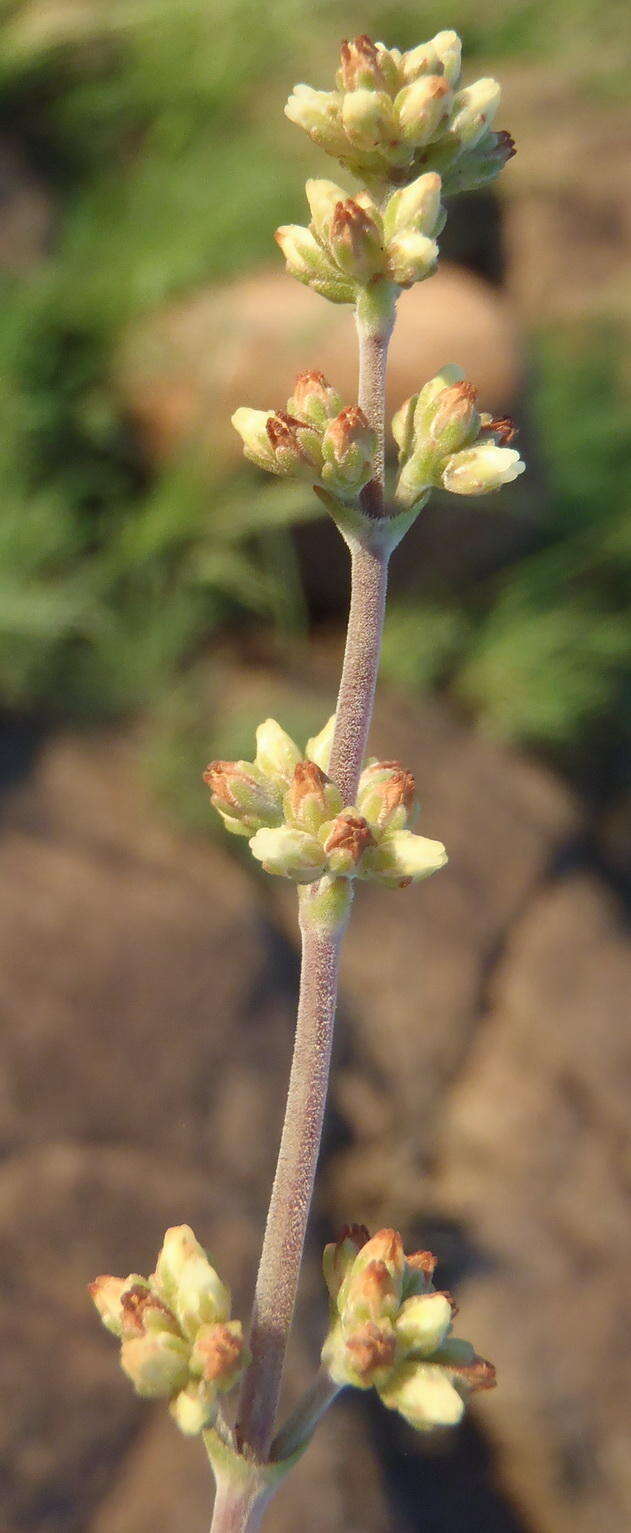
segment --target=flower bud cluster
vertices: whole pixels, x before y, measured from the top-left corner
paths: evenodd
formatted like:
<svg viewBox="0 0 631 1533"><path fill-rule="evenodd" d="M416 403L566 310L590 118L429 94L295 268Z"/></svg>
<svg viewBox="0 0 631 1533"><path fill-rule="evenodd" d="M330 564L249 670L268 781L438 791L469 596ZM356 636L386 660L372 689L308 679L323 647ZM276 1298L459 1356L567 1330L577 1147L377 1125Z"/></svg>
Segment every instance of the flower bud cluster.
<svg viewBox="0 0 631 1533"><path fill-rule="evenodd" d="M403 53L363 35L343 44L335 91L318 91L303 83L296 86L284 110L291 121L302 127L319 146L365 180L403 185L424 170L437 171L443 179L445 195L480 186L494 179L515 150L509 133L494 131L493 124L500 100L500 87L494 79L484 78L461 89L461 41L454 31L442 31L429 41Z"/></svg>
<svg viewBox="0 0 631 1533"><path fill-rule="evenodd" d="M489 493L516 479L526 468L517 450L506 445L515 437L515 428L508 418L498 420L476 408L477 391L457 367L449 366L427 383L420 393L405 401L392 420L392 430L399 449L400 472L395 493L398 503L410 509L425 499L431 487L436 486L457 494L474 495Z"/></svg>
<svg viewBox="0 0 631 1533"><path fill-rule="evenodd" d="M311 215L309 228L296 225L283 226L276 231L276 239L285 257L289 273L333 302L354 302L360 289L378 278L404 289L432 274L439 258L436 237L443 229L446 215L441 205L441 179L435 172L427 172L391 197L383 215L367 190L350 197L337 183L326 180L310 180L305 184Z"/></svg>
<svg viewBox="0 0 631 1533"><path fill-rule="evenodd" d="M340 396L328 384L322 373L310 371L299 376L285 410L266 411L240 407L232 417L232 424L242 439L245 456L259 467L278 476L296 478L321 487L342 500L353 501L373 475L376 447L376 436L359 406L342 407Z"/></svg>
<svg viewBox="0 0 631 1533"><path fill-rule="evenodd" d="M331 718L321 734L308 742L305 756L276 721L269 719L257 729L257 752L254 762L211 762L204 775L211 790L211 802L221 815L228 831L249 837L251 852L267 871L307 885L326 875L336 878L375 880L391 888L404 887L437 871L447 860L443 843L415 834L408 826L416 808L415 784L412 774L395 761L370 761L360 777L356 805L343 807L341 795L326 773L335 721Z"/></svg>
<svg viewBox="0 0 631 1533"><path fill-rule="evenodd" d="M166 1233L154 1273L148 1279L133 1273L124 1280L108 1275L98 1277L88 1289L105 1327L121 1341L120 1363L139 1395L148 1398L167 1397L171 1414L186 1435L196 1434L211 1425L216 1413L219 1393L234 1388L247 1361L240 1322L230 1319L231 1298L229 1289L222 1283L188 1225L171 1227Z"/></svg>
<svg viewBox="0 0 631 1533"><path fill-rule="evenodd" d="M423 1431L455 1424L461 1419L467 1397L475 1390L491 1388L495 1382L494 1366L477 1356L470 1344L451 1335L455 1306L450 1294L434 1289L435 1257L424 1251L405 1257L400 1235L392 1229L383 1229L370 1239L363 1225L346 1227L338 1241L324 1248L323 1268L330 1298L330 1327L322 1352L322 1361L334 1383L366 1389L375 1387L386 1407L399 1411L414 1428Z"/></svg>

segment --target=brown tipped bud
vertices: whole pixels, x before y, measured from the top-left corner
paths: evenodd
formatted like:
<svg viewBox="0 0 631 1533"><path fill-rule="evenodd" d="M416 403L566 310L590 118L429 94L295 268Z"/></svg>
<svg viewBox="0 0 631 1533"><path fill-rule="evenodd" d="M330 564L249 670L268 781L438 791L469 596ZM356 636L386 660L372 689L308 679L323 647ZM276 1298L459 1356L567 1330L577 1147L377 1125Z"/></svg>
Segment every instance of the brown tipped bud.
<svg viewBox="0 0 631 1533"><path fill-rule="evenodd" d="M407 1265L415 1271L423 1273L431 1281L437 1265L437 1258L430 1251L419 1251L410 1255L406 1256Z"/></svg>
<svg viewBox="0 0 631 1533"><path fill-rule="evenodd" d="M352 40L343 40L341 47L340 66L337 79L340 89L351 91L363 87L383 88L385 82L380 64L380 54L375 44L368 35L363 34Z"/></svg>
<svg viewBox="0 0 631 1533"><path fill-rule="evenodd" d="M382 270L384 263L384 255L381 231L376 217L357 200L349 198L336 203L329 231L329 246L337 265L349 276L360 282L365 282Z"/></svg>
<svg viewBox="0 0 631 1533"><path fill-rule="evenodd" d="M470 1392L487 1390L495 1387L497 1381L496 1376L496 1369L492 1363L476 1355L472 1362L459 1364L450 1361L445 1364L451 1377L462 1381Z"/></svg>
<svg viewBox="0 0 631 1533"><path fill-rule="evenodd" d="M218 760L210 763L203 775L203 779L210 789L212 805L222 817L228 829L236 834L251 835L261 827L279 824L280 815L280 794L276 785L256 767L249 763Z"/></svg>
<svg viewBox="0 0 631 1533"><path fill-rule="evenodd" d="M342 807L342 800L339 791L316 763L307 759L297 763L291 785L285 798L285 811L288 819L298 826L315 834L323 823L339 813Z"/></svg>
<svg viewBox="0 0 631 1533"><path fill-rule="evenodd" d="M394 1334L390 1331L381 1328L371 1321L367 1321L365 1324L358 1326L346 1340L346 1348L350 1356L352 1369L362 1381L368 1382L380 1369L390 1369L394 1362L396 1342Z"/></svg>
<svg viewBox="0 0 631 1533"><path fill-rule="evenodd" d="M507 163L510 159L516 155L517 151L515 142L511 134L508 130L498 130L495 135L496 142L495 146L495 150L497 157L502 159L503 163Z"/></svg>
<svg viewBox="0 0 631 1533"><path fill-rule="evenodd" d="M319 475L321 462L320 434L313 427L284 411L278 410L267 419L266 432L280 473L310 479Z"/></svg>
<svg viewBox="0 0 631 1533"><path fill-rule="evenodd" d="M362 813L370 824L382 829L396 821L398 828L404 827L416 801L416 786L413 774L396 761L373 761L363 772L360 779L357 802Z"/></svg>
<svg viewBox="0 0 631 1533"><path fill-rule="evenodd" d="M179 1328L172 1312L146 1284L139 1282L134 1284L123 1293L121 1298L122 1332L124 1338L143 1335L150 1329L164 1329L177 1332Z"/></svg>
<svg viewBox="0 0 631 1533"><path fill-rule="evenodd" d="M205 1381L215 1383L220 1387L233 1382L242 1362L244 1350L244 1346L240 1322L228 1322L202 1326L199 1331L195 1340L192 1356L192 1367L194 1372L199 1372Z"/></svg>
<svg viewBox="0 0 631 1533"><path fill-rule="evenodd" d="M342 875L353 875L365 851L374 844L374 838L366 820L351 809L341 811L333 821L324 846L331 871Z"/></svg>
<svg viewBox="0 0 631 1533"><path fill-rule="evenodd" d="M336 1300L345 1277L350 1270L358 1253L369 1239L369 1233L365 1226L357 1224L351 1224L344 1227L337 1241L326 1244L323 1255L323 1272L331 1300Z"/></svg>
<svg viewBox="0 0 631 1533"><path fill-rule="evenodd" d="M360 407L352 406L341 411L336 418L328 422L322 442L323 461L322 482L336 494L356 493L372 477L377 443L376 436Z"/></svg>
<svg viewBox="0 0 631 1533"><path fill-rule="evenodd" d="M363 1249L362 1258L367 1261L378 1260L384 1262L392 1273L403 1273L404 1257L402 1241L399 1233L392 1228L384 1228L375 1234Z"/></svg>
<svg viewBox="0 0 631 1533"><path fill-rule="evenodd" d="M472 383L463 380L457 382L441 391L437 397L430 419L428 435L429 441L442 454L450 454L472 443L479 433L481 420L476 408L478 390Z"/></svg>
<svg viewBox="0 0 631 1533"><path fill-rule="evenodd" d="M329 385L323 373L316 371L307 371L297 376L292 394L288 402L288 413L318 427L324 427L327 421L335 416L342 407L342 400L336 390Z"/></svg>
<svg viewBox="0 0 631 1533"><path fill-rule="evenodd" d="M372 1260L363 1270L349 1289L348 1302L356 1312L366 1309L372 1319L377 1319L385 1314L395 1312L399 1297L398 1290L388 1267L383 1260Z"/></svg>
<svg viewBox="0 0 631 1533"><path fill-rule="evenodd" d="M489 422L488 429L493 435L498 445L503 446L507 445L513 441L518 434L518 428L509 416L498 419L493 419Z"/></svg>

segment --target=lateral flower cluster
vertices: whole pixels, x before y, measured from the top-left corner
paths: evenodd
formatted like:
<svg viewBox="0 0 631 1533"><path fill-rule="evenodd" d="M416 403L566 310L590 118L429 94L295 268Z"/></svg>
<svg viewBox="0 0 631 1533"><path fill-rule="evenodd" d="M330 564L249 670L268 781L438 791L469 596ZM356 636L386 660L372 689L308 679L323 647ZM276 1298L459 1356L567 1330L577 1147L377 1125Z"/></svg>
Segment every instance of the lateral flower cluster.
<svg viewBox="0 0 631 1533"><path fill-rule="evenodd" d="M396 761L370 761L362 773L355 806L344 807L340 793L327 774L334 724L333 716L318 736L308 741L305 755L275 720L269 718L256 730L257 750L254 762L212 761L203 776L211 791L211 802L231 833L248 837L252 853L268 873L283 876L301 884L310 884L327 874L335 878L375 880L393 889L427 877L446 864L447 858L443 843L415 834L408 826L417 806L414 777Z"/></svg>
<svg viewBox="0 0 631 1533"><path fill-rule="evenodd" d="M516 479L526 469L518 451L508 446L517 432L510 418L494 419L490 414L476 410L477 391L457 366L447 366L424 386L419 393L406 400L392 419L392 432L399 449L400 471L396 488L396 500L408 510L423 503L432 487L439 486L455 494L476 495L491 492Z"/></svg>
<svg viewBox="0 0 631 1533"><path fill-rule="evenodd" d="M455 1425L461 1418L467 1398L474 1391L493 1387L496 1378L493 1366L477 1355L470 1344L451 1335L456 1306L450 1294L433 1288L436 1258L426 1250L405 1257L400 1235L392 1229L382 1229L370 1239L364 1226L347 1226L337 1242L327 1245L324 1252L323 1269L330 1298L330 1327L322 1352L322 1361L335 1385L351 1385L364 1390L375 1387L386 1407L398 1411L417 1430L428 1431L435 1427Z"/></svg>
<svg viewBox="0 0 631 1533"><path fill-rule="evenodd" d="M435 172L427 172L389 198L383 214L368 191L364 190L351 197L336 183L326 180L309 180L305 188L311 214L310 227L290 225L279 227L275 237L285 257L289 273L334 303L352 303L366 284L381 279L399 289L407 288L434 273L439 253L436 238L445 225L446 214L441 205L441 179Z"/></svg>
<svg viewBox="0 0 631 1533"><path fill-rule="evenodd" d="M494 180L515 150L510 133L492 128L502 94L497 80L485 77L461 89L461 42L455 31L441 31L431 40L405 52L371 40L366 34L343 43L335 91L316 90L305 84L296 85L284 111L292 122L303 128L318 145L366 182L404 185L426 169L440 173L446 195L482 186Z"/></svg>
<svg viewBox="0 0 631 1533"><path fill-rule="evenodd" d="M302 479L325 490L344 501L354 500L373 475L377 440L361 408L355 405L343 409L341 398L320 372L308 371L298 376L285 410L257 410L246 407L237 408L231 422L242 439L245 456L259 467L278 476Z"/></svg>
<svg viewBox="0 0 631 1533"><path fill-rule="evenodd" d="M88 1289L105 1327L121 1341L120 1364L139 1395L149 1399L165 1397L178 1427L189 1436L211 1426L216 1414L219 1394L231 1390L237 1383L248 1359L240 1322L230 1318L231 1292L220 1280L189 1225L171 1227L165 1235L154 1273L148 1279L134 1273L123 1279L108 1275L98 1276Z"/></svg>

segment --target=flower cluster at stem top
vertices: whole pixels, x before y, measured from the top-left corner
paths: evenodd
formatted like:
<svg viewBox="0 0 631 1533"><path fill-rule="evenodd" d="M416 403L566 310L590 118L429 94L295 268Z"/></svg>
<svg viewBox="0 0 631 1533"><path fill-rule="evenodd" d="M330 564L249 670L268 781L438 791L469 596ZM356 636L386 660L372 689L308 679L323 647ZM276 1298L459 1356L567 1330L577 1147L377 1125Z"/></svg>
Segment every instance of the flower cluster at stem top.
<svg viewBox="0 0 631 1533"><path fill-rule="evenodd" d="M403 887L438 870L448 861L443 844L416 834L408 827L416 807L414 777L397 762L371 760L361 774L356 804L345 808L339 791L327 775L334 723L332 717L320 734L308 742L305 756L278 723L270 718L256 729L257 750L254 762L212 761L203 776L211 791L211 801L232 833L248 837L253 855L269 873L281 875L301 884L312 883L327 874L334 878L375 880L391 888Z"/></svg>
<svg viewBox="0 0 631 1533"><path fill-rule="evenodd" d="M217 1413L219 1394L234 1388L248 1359L240 1322L230 1318L231 1294L221 1281L189 1226L171 1227L165 1235L154 1272L148 1279L134 1273L123 1279L103 1274L90 1285L90 1294L106 1328L121 1340L120 1364L139 1395L148 1398L168 1397L171 1414L184 1434L195 1434L211 1425Z"/></svg>
<svg viewBox="0 0 631 1533"><path fill-rule="evenodd" d="M374 1386L387 1407L399 1411L414 1428L424 1431L458 1423L470 1392L491 1387L496 1383L494 1366L477 1356L470 1344L451 1335L455 1304L450 1295L433 1288L436 1260L427 1250L405 1257L400 1235L392 1229L383 1229L370 1239L364 1226L349 1226L337 1242L324 1248L323 1268L330 1298L330 1327L322 1352L322 1361L334 1383L366 1389Z"/></svg>
<svg viewBox="0 0 631 1533"><path fill-rule="evenodd" d="M424 170L439 172L446 194L476 188L494 180L515 150L509 133L492 128L502 93L496 80L487 77L461 89L461 42L455 31L442 31L429 41L403 53L363 35L343 44L335 91L318 91L303 83L296 86L285 108L288 118L309 133L312 140L356 175L381 191L385 185L404 185Z"/></svg>

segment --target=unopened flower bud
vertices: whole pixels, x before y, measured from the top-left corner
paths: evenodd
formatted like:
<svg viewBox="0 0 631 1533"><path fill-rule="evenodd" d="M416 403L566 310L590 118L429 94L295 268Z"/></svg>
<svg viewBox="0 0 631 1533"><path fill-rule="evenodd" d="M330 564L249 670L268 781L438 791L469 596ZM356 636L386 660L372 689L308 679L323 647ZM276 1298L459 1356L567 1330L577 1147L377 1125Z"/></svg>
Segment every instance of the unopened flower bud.
<svg viewBox="0 0 631 1533"><path fill-rule="evenodd" d="M338 204L345 201L347 197L346 191L336 183L327 179L320 178L306 180L305 189L311 215L311 227L318 240L324 245L328 243L333 217Z"/></svg>
<svg viewBox="0 0 631 1533"><path fill-rule="evenodd" d="M122 1326L123 1338L143 1335L151 1331L169 1331L178 1334L178 1323L173 1313L150 1287L143 1278L125 1288L121 1298Z"/></svg>
<svg viewBox="0 0 631 1533"><path fill-rule="evenodd" d="M387 267L389 276L400 288L407 288L428 277L434 272L438 260L439 252L436 242L425 235L414 231L404 231L394 236L387 244Z"/></svg>
<svg viewBox="0 0 631 1533"><path fill-rule="evenodd" d="M401 1297L401 1285L400 1274L393 1275L388 1265L381 1259L373 1259L362 1268L355 1271L350 1275L345 1290L343 1309L343 1319L350 1321L354 1318L379 1320L392 1317L398 1308Z"/></svg>
<svg viewBox="0 0 631 1533"><path fill-rule="evenodd" d="M476 408L477 390L473 384L462 380L442 390L437 399L436 406L429 425L428 437L441 454L456 452L466 444L474 441L480 432L481 420Z"/></svg>
<svg viewBox="0 0 631 1533"><path fill-rule="evenodd" d="M298 883L313 883L326 871L327 861L320 842L310 833L286 825L273 829L260 829L250 841L250 848L255 858L260 861L267 872L289 878Z"/></svg>
<svg viewBox="0 0 631 1533"><path fill-rule="evenodd" d="M264 776L286 788L292 780L296 765L301 759L300 751L294 741L275 719L269 718L257 727L256 734L257 751L255 764Z"/></svg>
<svg viewBox="0 0 631 1533"><path fill-rule="evenodd" d="M345 1339L345 1346L351 1378L359 1387L370 1387L391 1370L395 1359L396 1337L387 1323L379 1325L372 1321L367 1321L355 1327Z"/></svg>
<svg viewBox="0 0 631 1533"><path fill-rule="evenodd" d="M452 102L452 97L448 81L441 75L430 75L419 78L402 90L396 98L395 107L401 136L409 146L420 147L426 145L436 138L447 120Z"/></svg>
<svg viewBox="0 0 631 1533"><path fill-rule="evenodd" d="M244 1361L244 1346L241 1322L231 1321L218 1324L202 1326L198 1331L192 1348L190 1367L193 1374L198 1374L208 1383L212 1383L222 1391L231 1389L237 1381L243 1369Z"/></svg>
<svg viewBox="0 0 631 1533"><path fill-rule="evenodd" d="M135 1275L126 1279L121 1279L108 1275L100 1275L88 1286L88 1290L103 1323L108 1331L120 1338L122 1333L123 1315L121 1301L122 1295L128 1286L135 1281Z"/></svg>
<svg viewBox="0 0 631 1533"><path fill-rule="evenodd" d="M188 1348L183 1340L167 1332L149 1332L141 1336L124 1339L121 1350L121 1365L139 1395L145 1398L155 1398L171 1395L186 1385L188 1377Z"/></svg>
<svg viewBox="0 0 631 1533"><path fill-rule="evenodd" d="M342 124L350 144L361 150L373 151L396 138L397 126L393 103L390 96L381 90L377 91L369 88L358 88L345 94L342 99Z"/></svg>
<svg viewBox="0 0 631 1533"><path fill-rule="evenodd" d="M315 762L323 771L328 772L337 714L333 713L329 718L319 733L307 741L306 752L308 759Z"/></svg>
<svg viewBox="0 0 631 1533"><path fill-rule="evenodd" d="M340 96L335 92L318 91L305 84L298 84L290 96L284 111L290 120L305 130L315 142L331 154L344 153L347 148L346 140L341 123L341 105Z"/></svg>
<svg viewBox="0 0 631 1533"><path fill-rule="evenodd" d="M333 213L328 240L330 250L337 264L345 274L360 283L366 283L384 267L384 252L380 229L375 219L355 199L349 198L337 203Z"/></svg>
<svg viewBox="0 0 631 1533"><path fill-rule="evenodd" d="M336 390L328 384L323 372L307 371L298 376L295 382L292 394L287 403L288 413L317 427L323 429L327 421L339 413L342 407L342 400Z"/></svg>
<svg viewBox="0 0 631 1533"><path fill-rule="evenodd" d="M384 215L384 233L386 240L404 232L415 232L430 236L436 235L442 222L441 195L441 178L436 172L427 172L417 178L409 185L395 192L389 199Z"/></svg>
<svg viewBox="0 0 631 1533"><path fill-rule="evenodd" d="M277 472L283 475L305 479L310 482L319 474L321 462L320 436L312 427L283 411L275 411L267 420L266 429L272 450Z"/></svg>
<svg viewBox="0 0 631 1533"><path fill-rule="evenodd" d="M279 824L281 817L280 793L276 785L253 765L243 761L232 762L218 760L210 763L203 775L211 793L211 803L221 816L227 829L234 834L250 836L263 825Z"/></svg>
<svg viewBox="0 0 631 1533"><path fill-rule="evenodd" d="M413 881L420 881L442 868L447 863L447 854L442 843L416 834L406 829L400 829L386 834L373 849L367 853L361 876L379 881L391 888L403 888Z"/></svg>
<svg viewBox="0 0 631 1533"><path fill-rule="evenodd" d="M403 1362L393 1373L386 1386L380 1389L381 1399L388 1408L397 1410L416 1430L427 1431L436 1427L456 1425L461 1419L464 1409L464 1401L441 1368L430 1363L412 1362Z"/></svg>
<svg viewBox="0 0 631 1533"><path fill-rule="evenodd" d="M492 125L501 99L501 88L498 82L492 78L485 77L458 92L454 100L452 117L450 123L450 132L460 143L463 148L473 149Z"/></svg>
<svg viewBox="0 0 631 1533"><path fill-rule="evenodd" d="M234 413L231 419L231 423L242 439L245 456L259 467L269 472L278 473L280 469L276 466L272 448L267 431L267 423L273 412L256 410L241 406Z"/></svg>
<svg viewBox="0 0 631 1533"><path fill-rule="evenodd" d="M172 1310L185 1334L194 1334L200 1324L226 1320L230 1313L230 1291L221 1281L189 1226L183 1225L169 1229L166 1233L156 1267L155 1284Z"/></svg>
<svg viewBox="0 0 631 1533"><path fill-rule="evenodd" d="M297 225L289 225L278 228L275 233L276 240L285 258L289 273L297 279L333 302L354 302L355 292L353 285L333 263L326 254L322 246L310 230Z"/></svg>
<svg viewBox="0 0 631 1533"><path fill-rule="evenodd" d="M493 443L483 442L454 454L448 458L442 473L442 483L445 489L457 494L474 495L489 493L514 480L526 469L516 449L498 447Z"/></svg>
<svg viewBox="0 0 631 1533"><path fill-rule="evenodd" d="M362 410L357 406L350 406L327 424L322 441L323 468L321 478L326 487L341 495L357 493L372 476L377 445L376 434L370 426Z"/></svg>
<svg viewBox="0 0 631 1533"><path fill-rule="evenodd" d="M407 1298L401 1306L396 1321L397 1336L407 1352L419 1357L429 1356L440 1347L451 1327L453 1311L452 1303L446 1293L435 1292Z"/></svg>
<svg viewBox="0 0 631 1533"><path fill-rule="evenodd" d="M444 180L444 189L446 194L453 195L460 192L478 189L494 181L506 164L516 153L515 143L510 133L505 130L486 132L474 148L465 150L445 171Z"/></svg>
<svg viewBox="0 0 631 1533"><path fill-rule="evenodd" d="M375 843L370 827L365 819L351 809L344 809L332 822L324 844L325 851L330 871L340 876L354 876L366 850Z"/></svg>
<svg viewBox="0 0 631 1533"><path fill-rule="evenodd" d="M323 823L339 813L342 808L342 799L339 791L317 764L309 759L297 762L293 779L285 798L285 809L287 817L294 825L315 835Z"/></svg>
<svg viewBox="0 0 631 1533"><path fill-rule="evenodd" d="M217 1406L217 1391L214 1384L200 1380L190 1382L185 1389L180 1390L170 1403L169 1411L182 1433L188 1436L196 1435L210 1426L215 1418Z"/></svg>
<svg viewBox="0 0 631 1533"><path fill-rule="evenodd" d="M358 786L357 807L372 827L383 829L387 826L394 828L404 828L416 802L415 780L412 774L395 761L383 761L374 760L362 772Z"/></svg>
<svg viewBox="0 0 631 1533"><path fill-rule="evenodd" d="M368 87L374 90L389 89L395 84L397 75L395 62L382 44L375 44L365 33L355 39L342 41L340 66L337 76L337 83L340 90L347 91L354 91L362 87Z"/></svg>
<svg viewBox="0 0 631 1533"><path fill-rule="evenodd" d="M367 1242L369 1238L368 1230L362 1225L352 1224L344 1227L337 1241L326 1244L323 1255L323 1271L330 1297L335 1303L343 1282L358 1253Z"/></svg>

